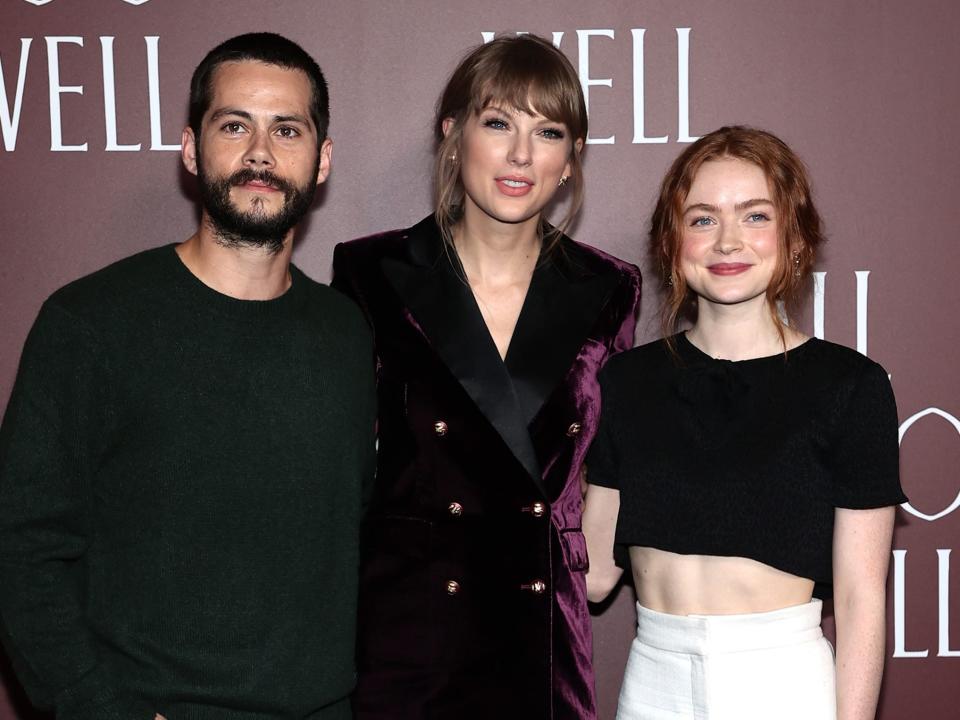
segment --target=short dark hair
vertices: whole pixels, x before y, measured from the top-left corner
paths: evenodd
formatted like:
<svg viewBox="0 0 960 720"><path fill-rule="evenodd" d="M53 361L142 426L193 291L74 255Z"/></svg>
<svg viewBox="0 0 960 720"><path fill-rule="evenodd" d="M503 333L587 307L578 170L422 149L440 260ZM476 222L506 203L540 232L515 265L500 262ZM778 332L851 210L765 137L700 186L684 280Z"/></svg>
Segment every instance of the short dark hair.
<svg viewBox="0 0 960 720"><path fill-rule="evenodd" d="M228 39L210 51L193 72L190 89L189 124L196 137L200 136L202 120L211 103L213 73L218 66L226 62L257 61L287 69L295 69L304 72L309 79L312 87L311 117L318 133L318 141L322 142L326 138L329 124L329 99L326 81L317 62L296 43L275 33L262 32L245 34Z"/></svg>

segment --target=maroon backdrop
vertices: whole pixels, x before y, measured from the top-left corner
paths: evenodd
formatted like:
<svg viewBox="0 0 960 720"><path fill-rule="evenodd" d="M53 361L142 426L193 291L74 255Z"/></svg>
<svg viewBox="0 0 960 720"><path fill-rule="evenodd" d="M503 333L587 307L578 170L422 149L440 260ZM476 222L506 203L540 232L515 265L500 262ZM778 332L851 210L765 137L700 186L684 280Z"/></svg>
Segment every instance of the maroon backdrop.
<svg viewBox="0 0 960 720"><path fill-rule="evenodd" d="M24 337L43 299L60 285L120 257L191 235L197 219L191 180L181 169L177 150L190 72L206 51L227 36L267 28L294 38L319 59L331 85L334 171L298 241L294 260L309 274L326 281L334 242L412 223L430 210L431 112L442 83L463 51L490 33L528 31L554 38L578 68L589 95L591 141L586 150L587 202L573 235L645 267L644 233L658 178L686 142L724 123L746 123L774 130L808 161L831 239L819 266L820 288L798 320L804 330L861 349L888 368L899 401L904 485L912 503L898 512L890 585L888 659L880 718L954 718L960 706L960 559L951 558L960 525L960 381L956 369L960 329L954 315L960 266L953 204L960 193L960 143L953 127L960 108L960 8L951 0L915 0L910 3L736 0L619 0L469 3L279 0L4 0L0 13L2 221L0 280L0 405L7 399ZM632 592L626 588L595 617L598 686L604 718L611 718L632 628ZM0 690L0 719L32 717L7 669ZM655 337L657 301L649 282L637 340Z"/></svg>

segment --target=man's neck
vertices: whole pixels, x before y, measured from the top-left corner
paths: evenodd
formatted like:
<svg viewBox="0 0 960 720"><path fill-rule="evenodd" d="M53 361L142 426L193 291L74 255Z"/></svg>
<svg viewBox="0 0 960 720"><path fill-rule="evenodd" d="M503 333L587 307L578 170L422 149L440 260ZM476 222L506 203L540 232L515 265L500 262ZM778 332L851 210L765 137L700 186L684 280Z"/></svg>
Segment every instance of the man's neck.
<svg viewBox="0 0 960 720"><path fill-rule="evenodd" d="M261 247L242 245L226 245L218 242L216 236L206 223L202 223L199 230L175 249L189 271L210 288L230 297L243 300L271 300L283 295L291 285L289 267L292 251L293 231L289 232L279 253Z"/></svg>

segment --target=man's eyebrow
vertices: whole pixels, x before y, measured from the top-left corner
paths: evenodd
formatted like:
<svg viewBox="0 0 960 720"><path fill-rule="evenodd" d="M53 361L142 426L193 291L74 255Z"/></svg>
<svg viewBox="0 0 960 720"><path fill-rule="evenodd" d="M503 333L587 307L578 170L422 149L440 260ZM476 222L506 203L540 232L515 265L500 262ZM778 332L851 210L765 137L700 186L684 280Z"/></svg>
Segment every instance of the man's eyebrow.
<svg viewBox="0 0 960 720"><path fill-rule="evenodd" d="M292 115L277 115L273 117L274 122L296 122L307 126L311 125L305 116L294 114Z"/></svg>
<svg viewBox="0 0 960 720"><path fill-rule="evenodd" d="M210 122L215 121L225 116L237 116L247 120L252 120L252 115L248 112L233 108L221 108L215 111L210 118Z"/></svg>
<svg viewBox="0 0 960 720"><path fill-rule="evenodd" d="M239 117L252 122L253 118L252 114L246 111L234 108L227 107L216 110L210 117L210 123L227 116L232 116ZM276 123L291 122L300 123L310 128L310 123L307 117L299 114L273 115L272 122Z"/></svg>

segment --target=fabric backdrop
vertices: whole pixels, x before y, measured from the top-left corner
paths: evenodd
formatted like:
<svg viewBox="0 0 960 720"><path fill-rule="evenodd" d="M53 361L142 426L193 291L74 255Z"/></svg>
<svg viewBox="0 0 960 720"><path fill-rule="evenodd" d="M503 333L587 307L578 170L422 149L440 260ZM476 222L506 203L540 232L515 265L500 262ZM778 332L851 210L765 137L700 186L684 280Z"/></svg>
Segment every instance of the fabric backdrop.
<svg viewBox="0 0 960 720"><path fill-rule="evenodd" d="M62 284L133 252L189 237L197 222L194 180L182 170L178 153L191 71L211 47L234 34L267 28L295 39L318 59L331 85L334 169L296 243L295 262L310 275L327 282L335 242L412 223L430 211L431 114L444 80L464 51L494 34L528 31L553 39L577 67L589 98L591 137L585 153L587 199L573 236L647 268L645 234L657 183L673 157L693 138L724 124L745 123L773 130L793 146L809 165L830 241L816 268L819 282L797 321L802 330L864 351L891 372L900 412L903 484L912 502L899 509L889 587L887 667L880 718L958 718L960 708L960 557L951 557L960 536L960 382L957 370L959 253L955 203L960 195L960 145L955 128L960 102L960 6L952 0L881 2L877 0L555 0L544 2L385 0L4 0L0 6L0 170L0 258L0 407L6 404L24 338L43 299ZM623 587L613 601L596 610L596 662L602 717L611 719L633 625L632 591ZM0 718L33 718L5 662L0 663ZM658 299L648 271L638 342L656 338Z"/></svg>

